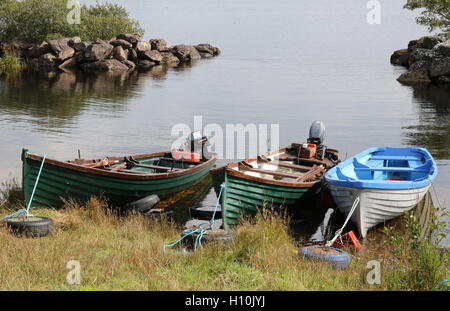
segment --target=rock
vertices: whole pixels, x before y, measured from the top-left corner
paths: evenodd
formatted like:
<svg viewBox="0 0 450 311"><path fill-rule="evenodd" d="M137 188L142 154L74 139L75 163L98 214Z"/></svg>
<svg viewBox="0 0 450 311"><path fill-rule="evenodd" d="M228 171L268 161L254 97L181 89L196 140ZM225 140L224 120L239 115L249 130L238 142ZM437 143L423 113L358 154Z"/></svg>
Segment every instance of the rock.
<svg viewBox="0 0 450 311"><path fill-rule="evenodd" d="M69 38L68 45L73 48L75 44L81 43L82 42L80 37L76 37L78 36L74 37L70 39Z"/></svg>
<svg viewBox="0 0 450 311"><path fill-rule="evenodd" d="M445 41L436 45L433 49L435 52L444 56L450 56L450 39L449 39Z"/></svg>
<svg viewBox="0 0 450 311"><path fill-rule="evenodd" d="M126 61L128 58L128 50L125 51L122 47L122 46L119 45L114 48L112 52L112 56L113 58L122 62Z"/></svg>
<svg viewBox="0 0 450 311"><path fill-rule="evenodd" d="M403 50L398 50L394 52L391 56L390 60L391 64L404 66L408 66L409 54L408 50L406 49L401 49ZM204 52L212 56L213 54L208 52Z"/></svg>
<svg viewBox="0 0 450 311"><path fill-rule="evenodd" d="M420 61L429 61L437 57L438 57L438 55L435 51L427 49L420 48L416 48L410 53L408 61L410 65L415 62Z"/></svg>
<svg viewBox="0 0 450 311"><path fill-rule="evenodd" d="M137 53L134 49L130 49L129 52L128 59L134 62L134 63L138 62L138 57Z"/></svg>
<svg viewBox="0 0 450 311"><path fill-rule="evenodd" d="M140 69L147 69L151 67L156 65L156 63L148 60L139 60L137 64L137 67Z"/></svg>
<svg viewBox="0 0 450 311"><path fill-rule="evenodd" d="M152 39L150 40L151 48L152 50L156 50L160 52L164 52L168 51L167 44L167 42L163 39Z"/></svg>
<svg viewBox="0 0 450 311"><path fill-rule="evenodd" d="M85 59L85 60L94 62L108 58L111 54L113 49L113 46L111 45L106 41L98 39L97 41L88 46L84 53Z"/></svg>
<svg viewBox="0 0 450 311"><path fill-rule="evenodd" d="M439 84L450 84L450 76L446 75L448 76L440 76L437 80L436 82Z"/></svg>
<svg viewBox="0 0 450 311"><path fill-rule="evenodd" d="M125 60L121 62L123 63L123 64L127 66L129 71L131 71L135 69L136 68L136 64L134 62L127 60Z"/></svg>
<svg viewBox="0 0 450 311"><path fill-rule="evenodd" d="M198 51L197 50L194 46L189 46L190 51L189 58L191 60L197 60L202 58Z"/></svg>
<svg viewBox="0 0 450 311"><path fill-rule="evenodd" d="M410 71L403 74L396 80L400 82L400 83L407 84L412 84L423 83L428 84L426 83L431 83L430 77L429 76L427 70L423 69L419 69L421 70L414 71Z"/></svg>
<svg viewBox="0 0 450 311"><path fill-rule="evenodd" d="M34 59L34 63L40 68L44 68L48 69L49 68L53 68L57 66L57 57L51 53L47 53L43 55L41 55L38 59Z"/></svg>
<svg viewBox="0 0 450 311"><path fill-rule="evenodd" d="M411 40L408 44L408 51L411 52L412 52L415 47L417 46L418 40Z"/></svg>
<svg viewBox="0 0 450 311"><path fill-rule="evenodd" d="M427 60L423 61L423 60L412 63L409 67L409 70L412 71L418 70L422 69L429 70L431 62L432 61Z"/></svg>
<svg viewBox="0 0 450 311"><path fill-rule="evenodd" d="M121 39L126 41L130 43L134 46L141 40L141 36L138 34L120 34L115 38L117 39Z"/></svg>
<svg viewBox="0 0 450 311"><path fill-rule="evenodd" d="M151 46L150 43L143 41L142 42L138 42L135 49L138 55L139 56L143 56L146 52L151 50Z"/></svg>
<svg viewBox="0 0 450 311"><path fill-rule="evenodd" d="M171 53L169 52L161 52L162 60L160 63L163 64L170 64L174 65L179 63L180 61L178 58Z"/></svg>
<svg viewBox="0 0 450 311"><path fill-rule="evenodd" d="M91 43L85 42L78 42L80 43L76 43L73 45L73 49L77 52L84 52L90 44Z"/></svg>
<svg viewBox="0 0 450 311"><path fill-rule="evenodd" d="M10 44L10 48L13 50L25 50L29 49L33 45L30 41L21 39L13 39Z"/></svg>
<svg viewBox="0 0 450 311"><path fill-rule="evenodd" d="M213 56L217 56L221 53L220 49L209 44L205 43L204 44L200 44L195 46L195 47L200 53L209 54Z"/></svg>
<svg viewBox="0 0 450 311"><path fill-rule="evenodd" d="M70 38L63 38L55 40L51 40L48 42L52 51L55 53L59 62L62 62L70 58L74 55L75 51L72 47L69 46L69 41L73 39Z"/></svg>
<svg viewBox="0 0 450 311"><path fill-rule="evenodd" d="M430 65L429 72L430 76L433 77L437 77L441 76L450 75L450 57L445 57L447 58L437 58L432 60Z"/></svg>
<svg viewBox="0 0 450 311"><path fill-rule="evenodd" d="M65 61L60 65L59 64L59 68L64 70L65 69L69 69L74 68L78 66L78 61L76 57L71 57L73 58L70 58Z"/></svg>
<svg viewBox="0 0 450 311"><path fill-rule="evenodd" d="M177 45L170 48L170 50L180 61L184 61L188 59L189 59L190 54L191 50L190 46L184 45Z"/></svg>
<svg viewBox="0 0 450 311"><path fill-rule="evenodd" d="M141 54L141 58L145 60L148 60L159 63L160 62L164 59L163 58L160 53L156 50L147 50L142 56Z"/></svg>
<svg viewBox="0 0 450 311"><path fill-rule="evenodd" d="M120 46L125 50L130 49L134 46L131 43L125 40L121 39L116 39L111 41L110 40L110 44L114 46L114 47L119 46Z"/></svg>
<svg viewBox="0 0 450 311"><path fill-rule="evenodd" d="M424 36L418 40L416 45L415 48L432 49L434 46L441 42L441 39L437 37L433 36Z"/></svg>
<svg viewBox="0 0 450 311"><path fill-rule="evenodd" d="M105 60L100 60L95 62L87 63L84 64L80 67L84 70L89 71L128 71L129 67L121 62L115 59L109 59Z"/></svg>
<svg viewBox="0 0 450 311"><path fill-rule="evenodd" d="M42 43L32 45L28 50L27 52L27 56L31 58L38 58L42 55L47 54L45 53L50 53L51 51L50 45L45 41L40 42Z"/></svg>

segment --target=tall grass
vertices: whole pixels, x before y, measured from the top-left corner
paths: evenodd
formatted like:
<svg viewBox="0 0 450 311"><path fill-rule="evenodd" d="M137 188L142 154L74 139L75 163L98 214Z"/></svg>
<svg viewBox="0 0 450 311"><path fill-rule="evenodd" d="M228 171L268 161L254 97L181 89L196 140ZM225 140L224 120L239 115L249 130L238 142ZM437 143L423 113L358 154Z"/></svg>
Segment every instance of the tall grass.
<svg viewBox="0 0 450 311"><path fill-rule="evenodd" d="M16 57L12 55L6 55L2 58L0 58L0 76L2 75L6 75L8 76L13 75L19 73L22 69L22 65L19 59Z"/></svg>
<svg viewBox="0 0 450 311"><path fill-rule="evenodd" d="M389 264L389 256L376 255L382 262L382 281L380 285L370 285L366 282L367 262L374 259L373 251L366 244L361 252L352 254L352 264L345 270L335 269L326 262L308 260L298 255L299 244L293 239L285 216L267 212L259 213L254 219L242 221L234 230L235 240L231 246L210 244L187 254L180 252L182 246L176 246L163 252L163 246L179 238L181 231L175 224L150 220L139 214L119 215L108 209L103 201L93 198L84 207L68 200L62 210L42 209L32 211L35 215L51 217L55 223L56 231L47 237L39 238L19 238L9 233L6 227L0 228L0 289L7 290L292 290L351 290L430 289L419 284L434 268L435 261L421 261L423 273L400 286L401 278L392 276L397 267ZM81 265L81 285L71 285L66 282L66 275L70 270L65 265L71 260L78 260ZM411 258L397 253L398 258L408 266L416 267L416 263L410 262ZM0 209L0 217L7 215L11 210ZM439 265L443 272L448 274L448 265ZM438 282L443 274L436 274L432 283ZM425 253L425 258L436 258Z"/></svg>

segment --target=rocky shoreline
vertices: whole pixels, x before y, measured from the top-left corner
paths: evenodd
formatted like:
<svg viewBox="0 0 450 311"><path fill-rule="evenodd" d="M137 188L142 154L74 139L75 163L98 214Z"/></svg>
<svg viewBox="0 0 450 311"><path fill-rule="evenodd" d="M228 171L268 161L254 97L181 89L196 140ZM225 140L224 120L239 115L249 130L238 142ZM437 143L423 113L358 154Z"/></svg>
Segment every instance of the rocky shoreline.
<svg viewBox="0 0 450 311"><path fill-rule="evenodd" d="M0 44L0 58L8 52L18 56L23 62L33 69L46 72L62 70L79 69L86 71L103 71L124 72L136 69L148 69L156 65L178 66L179 64L195 60L214 57L220 55L220 49L209 44L187 45L182 44L169 47L164 39L152 39L144 42L138 34L121 34L110 40L98 39L94 42L83 42L79 37L67 38L37 42L33 42L26 40L14 40Z"/></svg>
<svg viewBox="0 0 450 311"><path fill-rule="evenodd" d="M406 67L409 71L404 73L397 79L400 83L407 84L431 84L450 85L450 38L443 36L426 36L416 40L410 41L407 49L398 50L393 53L390 60L392 65L398 65Z"/></svg>

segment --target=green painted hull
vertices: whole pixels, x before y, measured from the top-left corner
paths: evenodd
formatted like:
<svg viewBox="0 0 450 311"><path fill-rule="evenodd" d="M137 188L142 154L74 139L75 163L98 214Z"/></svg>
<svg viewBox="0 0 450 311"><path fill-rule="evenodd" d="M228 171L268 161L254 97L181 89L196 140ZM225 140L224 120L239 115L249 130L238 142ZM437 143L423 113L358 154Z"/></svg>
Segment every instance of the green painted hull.
<svg viewBox="0 0 450 311"><path fill-rule="evenodd" d="M127 203L132 202L148 195L156 194L163 198L192 186L202 180L213 166L216 161L210 161L211 163L201 168L182 175L156 179L141 180L121 178L117 178L110 176L104 176L70 169L57 165L49 164L46 159L34 196L32 206L37 207L42 206L59 207L63 204L61 198L71 198L81 202L85 202L93 196L101 196L107 199L110 205L115 206L121 206ZM23 188L26 201L29 202L38 174L41 162L27 157L27 153L25 151L22 157L23 165Z"/></svg>
<svg viewBox="0 0 450 311"><path fill-rule="evenodd" d="M238 223L241 217L255 215L261 207L272 209L278 209L283 206L289 210L300 207L303 201L312 198L317 192L318 184L313 187L291 187L269 184L228 175L229 174L225 173L225 186L222 206L223 212L223 220L226 230Z"/></svg>

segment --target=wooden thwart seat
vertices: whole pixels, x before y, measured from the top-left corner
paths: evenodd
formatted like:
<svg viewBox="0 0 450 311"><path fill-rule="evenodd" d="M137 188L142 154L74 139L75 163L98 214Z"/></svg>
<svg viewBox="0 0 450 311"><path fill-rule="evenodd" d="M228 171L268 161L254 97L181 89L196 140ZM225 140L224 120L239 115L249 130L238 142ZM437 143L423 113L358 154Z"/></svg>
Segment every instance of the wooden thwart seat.
<svg viewBox="0 0 450 311"><path fill-rule="evenodd" d="M240 162L238 166L239 170L255 172L263 174L265 174L277 176L291 178L297 179L297 178L301 177L300 175L296 174L280 172L267 170L262 169L254 168L249 164L245 162Z"/></svg>

